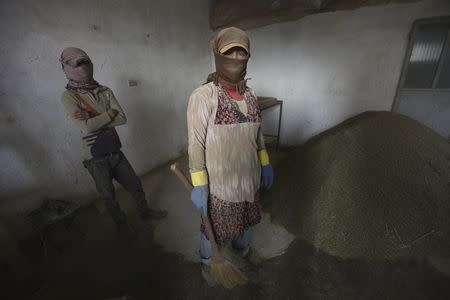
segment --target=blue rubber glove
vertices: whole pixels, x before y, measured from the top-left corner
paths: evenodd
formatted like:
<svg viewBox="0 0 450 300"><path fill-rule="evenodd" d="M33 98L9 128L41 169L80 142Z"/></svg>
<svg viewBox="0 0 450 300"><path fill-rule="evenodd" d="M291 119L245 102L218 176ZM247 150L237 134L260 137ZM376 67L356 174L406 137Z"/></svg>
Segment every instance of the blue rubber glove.
<svg viewBox="0 0 450 300"><path fill-rule="evenodd" d="M207 185L203 185L201 186L195 186L191 192L191 199L194 204L197 208L201 210L203 215L207 216L208 207L207 206L207 202L209 195L209 186Z"/></svg>
<svg viewBox="0 0 450 300"><path fill-rule="evenodd" d="M262 186L266 189L270 189L273 183L274 173L271 164L269 164L267 165L262 167Z"/></svg>

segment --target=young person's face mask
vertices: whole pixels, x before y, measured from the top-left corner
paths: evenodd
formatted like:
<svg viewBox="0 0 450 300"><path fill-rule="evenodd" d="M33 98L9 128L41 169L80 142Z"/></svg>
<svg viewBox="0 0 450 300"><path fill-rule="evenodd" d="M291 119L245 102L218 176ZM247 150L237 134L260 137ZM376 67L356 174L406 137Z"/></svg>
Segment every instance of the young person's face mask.
<svg viewBox="0 0 450 300"><path fill-rule="evenodd" d="M65 62L68 65L74 68L78 67L82 65L86 65L91 63L89 57L85 57L81 56L83 57L75 58L71 59Z"/></svg>
<svg viewBox="0 0 450 300"><path fill-rule="evenodd" d="M214 54L216 71L208 76L207 82L212 81L217 84L219 83L230 88L236 88L239 94L243 94L246 88L246 82L245 78L247 67L247 63L250 57L250 43L248 37L244 31L234 27L222 29L215 37L212 42L212 46Z"/></svg>
<svg viewBox="0 0 450 300"><path fill-rule="evenodd" d="M93 65L88 55L82 50L78 48L65 48L61 55L60 61L62 65L63 70L66 76L69 81L68 86L71 87L78 88L89 87L96 83L93 78Z"/></svg>

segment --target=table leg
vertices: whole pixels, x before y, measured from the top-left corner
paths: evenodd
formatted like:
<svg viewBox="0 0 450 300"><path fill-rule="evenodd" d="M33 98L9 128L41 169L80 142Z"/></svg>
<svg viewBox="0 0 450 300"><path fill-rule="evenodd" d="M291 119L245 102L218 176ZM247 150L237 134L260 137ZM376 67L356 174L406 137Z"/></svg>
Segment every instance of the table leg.
<svg viewBox="0 0 450 300"><path fill-rule="evenodd" d="M279 116L278 125L277 140L276 151L279 151L279 147L280 133L281 128L282 112L283 104L281 101L280 105L280 109Z"/></svg>

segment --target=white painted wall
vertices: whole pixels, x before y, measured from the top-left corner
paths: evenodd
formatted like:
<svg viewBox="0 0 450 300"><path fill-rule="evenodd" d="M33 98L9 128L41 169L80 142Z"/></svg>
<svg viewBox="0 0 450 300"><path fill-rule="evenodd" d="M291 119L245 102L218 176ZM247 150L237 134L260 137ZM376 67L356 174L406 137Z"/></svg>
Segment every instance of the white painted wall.
<svg viewBox="0 0 450 300"><path fill-rule="evenodd" d="M78 131L67 117L59 100L66 82L58 61L61 50L67 46L77 46L86 50L93 60L95 68L95 79L112 88L128 116L128 124L118 128L125 152L139 174L143 174L152 168L173 158L186 149L185 111L189 94L204 80L212 65L208 43L211 33L208 27L208 0L187 1L165 0L82 0L75 2L64 0L2 0L0 4L0 167L0 215L16 213L37 206L43 197L87 200L96 195L91 178L81 164ZM253 78L249 83L259 95L273 95L285 101L282 135L283 144L297 144L351 116L366 110L390 110L396 88L407 43L407 37L413 21L418 18L450 14L450 0L426 0L419 3L366 8L309 16L298 21L273 25L249 31L252 44L252 56L249 66L248 76ZM266 115L266 128L270 130L270 118L276 115L275 111ZM128 79L139 80L138 87L127 87Z"/></svg>
<svg viewBox="0 0 450 300"><path fill-rule="evenodd" d="M282 127L281 142L285 144L298 144L350 117L366 110L391 110L407 45L408 35L414 20L421 18L450 14L450 0L425 0L419 3L371 7L348 11L341 11L308 16L297 21L268 26L248 31L251 39L252 55L249 65L248 76L253 79L248 83L254 88L258 95L275 96L285 101ZM274 110L265 115L265 129L270 130L278 110Z"/></svg>
<svg viewBox="0 0 450 300"><path fill-rule="evenodd" d="M79 148L80 143L78 130L67 117L60 100L66 81L58 60L63 47L75 46L86 50L94 62L94 76L99 82L112 88L128 117L128 125L118 127L124 151L139 174L149 171L153 167L179 155L186 147L187 141L185 125L187 100L193 89L203 82L210 70L208 40L211 34L208 25L208 0L187 1L167 0L83 0L79 1L57 0L2 0L0 4L0 135L0 214L10 214L37 206L44 197L87 200L96 194L94 186L86 170L82 167ZM136 87L127 87L128 79L138 80L140 84Z"/></svg>

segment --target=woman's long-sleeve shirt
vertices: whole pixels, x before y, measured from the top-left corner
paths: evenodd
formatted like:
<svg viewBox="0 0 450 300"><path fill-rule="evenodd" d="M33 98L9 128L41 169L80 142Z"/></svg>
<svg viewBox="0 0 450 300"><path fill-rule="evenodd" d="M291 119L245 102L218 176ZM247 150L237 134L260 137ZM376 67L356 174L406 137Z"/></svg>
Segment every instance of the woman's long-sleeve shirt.
<svg viewBox="0 0 450 300"><path fill-rule="evenodd" d="M261 114L259 110L255 93L248 88L244 97L247 108L243 113L237 104L222 88L211 82L196 89L192 94L189 100L187 116L189 145L188 149L190 171L194 181L202 181L209 184L210 193L222 200L232 202L254 201L254 197L260 186L261 164L258 152L265 149L261 126Z"/></svg>

